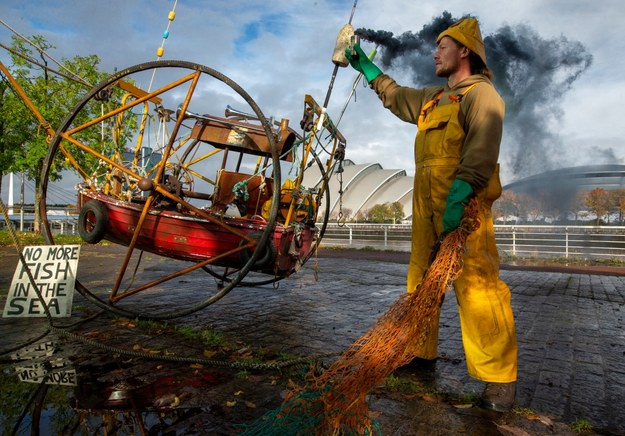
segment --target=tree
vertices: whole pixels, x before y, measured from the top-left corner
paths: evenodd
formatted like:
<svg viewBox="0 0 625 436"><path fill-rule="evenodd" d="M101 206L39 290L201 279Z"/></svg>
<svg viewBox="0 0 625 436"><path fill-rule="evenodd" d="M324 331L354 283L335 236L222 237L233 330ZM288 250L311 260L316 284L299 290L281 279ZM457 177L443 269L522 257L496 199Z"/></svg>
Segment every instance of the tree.
<svg viewBox="0 0 625 436"><path fill-rule="evenodd" d="M368 211L369 210L365 211L360 210L356 215L355 217L355 221L358 222L363 222L367 221L368 217Z"/></svg>
<svg viewBox="0 0 625 436"><path fill-rule="evenodd" d="M394 223L401 222L404 218L404 212L403 205L399 202L397 201L390 204L390 211L393 224Z"/></svg>
<svg viewBox="0 0 625 436"><path fill-rule="evenodd" d="M13 36L11 73L37 109L54 130L81 99L88 87L85 83L97 83L109 74L98 71L99 58L94 55L84 57L76 56L72 60L62 59L63 66L84 80L76 80L51 74L47 67L47 59L43 53L53 48L42 36L34 36L30 39L38 48L33 48L21 39ZM35 230L39 231L39 209L41 174L50 139L20 98L9 91L3 82L0 93L0 173L21 172L35 184ZM67 168L67 164L59 157L53 164L50 176L52 180L58 179L62 171ZM97 114L100 107L92 103L91 113L88 109L83 112L85 117ZM38 63L45 67L40 67L34 63L34 56L38 56ZM78 155L78 159L88 159Z"/></svg>
<svg viewBox="0 0 625 436"><path fill-rule="evenodd" d="M618 213L618 220L621 225L623 223L623 219L625 212L625 189L616 189L609 192L610 200L610 210L615 213Z"/></svg>
<svg viewBox="0 0 625 436"><path fill-rule="evenodd" d="M587 193L582 191L578 191L575 195L571 203L571 211L575 217L575 222L577 223L579 219L584 217L588 214L584 210L586 206L586 202L585 200Z"/></svg>
<svg viewBox="0 0 625 436"><path fill-rule="evenodd" d="M610 208L610 197L609 192L602 188L596 188L587 193L585 202L586 206L594 212L596 216L596 224L599 225L601 217L605 216L609 212Z"/></svg>
<svg viewBox="0 0 625 436"><path fill-rule="evenodd" d="M390 216L390 211L387 203L384 204L377 204L372 207L369 212L369 221L376 223L386 223Z"/></svg>
<svg viewBox="0 0 625 436"><path fill-rule="evenodd" d="M394 202L392 203L388 202L383 204L377 204L364 213L364 220L375 223L395 223L402 220L404 218L403 205L399 202ZM362 218L362 217L359 213L359 217Z"/></svg>
<svg viewBox="0 0 625 436"><path fill-rule="evenodd" d="M518 217L520 208L519 201L519 196L512 191L508 190L502 192L501 196L497 199L493 205L493 214L495 219L502 218L506 225L508 216L513 215Z"/></svg>

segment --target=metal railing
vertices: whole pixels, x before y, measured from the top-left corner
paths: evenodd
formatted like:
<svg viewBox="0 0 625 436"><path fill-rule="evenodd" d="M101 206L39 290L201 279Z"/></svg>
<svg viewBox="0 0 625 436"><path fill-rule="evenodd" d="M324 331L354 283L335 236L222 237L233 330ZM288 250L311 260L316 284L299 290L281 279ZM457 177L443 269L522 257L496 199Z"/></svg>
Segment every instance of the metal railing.
<svg viewBox="0 0 625 436"><path fill-rule="evenodd" d="M68 234L73 235L77 234L77 227L78 215L75 207L48 207L48 220L53 234ZM10 207L8 218L16 230L24 232L30 232L34 230L34 224L35 218L33 206L26 206L22 208L21 205ZM6 226L4 219L0 219L0 229L4 229Z"/></svg>
<svg viewBox="0 0 625 436"><path fill-rule="evenodd" d="M526 225L495 225L495 234L499 250L503 254L522 257L606 259L616 259L625 262L625 226L594 226ZM411 251L411 224L374 224L346 223L342 225L328 223L321 245L357 248L370 247L376 249L403 251ZM54 234L77 234L77 215L74 207L57 211L51 211L48 218ZM32 230L32 211L25 209L23 214L17 209L12 218L17 229Z"/></svg>
<svg viewBox="0 0 625 436"><path fill-rule="evenodd" d="M495 235L500 252L513 256L532 257L607 259L625 260L625 226L569 226L547 225L495 225ZM345 246L355 248L371 247L377 249L409 251L411 244L411 225L345 223L341 226L329 222L322 243L326 246Z"/></svg>

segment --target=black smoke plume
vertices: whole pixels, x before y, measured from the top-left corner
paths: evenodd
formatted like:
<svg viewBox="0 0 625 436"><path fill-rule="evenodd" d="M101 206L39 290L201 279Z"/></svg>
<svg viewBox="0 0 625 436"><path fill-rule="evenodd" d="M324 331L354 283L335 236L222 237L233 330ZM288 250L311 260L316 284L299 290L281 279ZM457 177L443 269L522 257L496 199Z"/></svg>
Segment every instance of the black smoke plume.
<svg viewBox="0 0 625 436"><path fill-rule="evenodd" d="M488 66L494 74L494 83L506 103L506 117L502 153L509 170L518 178L562 167L568 163L559 158L564 155L557 131L557 124L563 112L562 108L563 96L580 76L592 64L592 56L581 43L569 40L564 36L552 39L543 38L527 25L506 26L489 35L483 35L486 48ZM381 30L357 29L356 33L363 39L379 45L382 56L377 62L383 68L409 68L416 87L442 83L435 75L432 55L435 49L437 36L450 25L466 16L455 18L448 12L444 12L440 17L436 17L417 33L406 32L396 37L390 32Z"/></svg>

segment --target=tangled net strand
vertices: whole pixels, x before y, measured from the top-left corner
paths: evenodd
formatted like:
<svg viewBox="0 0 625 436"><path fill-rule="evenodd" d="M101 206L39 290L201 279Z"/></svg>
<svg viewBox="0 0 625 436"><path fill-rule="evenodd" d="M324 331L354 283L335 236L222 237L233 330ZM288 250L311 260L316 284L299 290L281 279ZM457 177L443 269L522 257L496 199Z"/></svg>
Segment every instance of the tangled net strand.
<svg viewBox="0 0 625 436"><path fill-rule="evenodd" d="M366 396L370 390L379 385L395 370L411 361L415 356L411 354L409 345L423 344L430 333L447 289L462 271L462 261L468 236L479 227L477 199L473 199L466 207L460 227L449 234L442 242L436 258L427 270L422 282L414 292L402 294L382 317L362 336L358 339L320 376L311 376L310 386L303 388L293 387L280 409L270 416L266 415L257 422L255 428L245 433L258 435L279 434L312 434L327 435L372 434L375 423L370 419Z"/></svg>

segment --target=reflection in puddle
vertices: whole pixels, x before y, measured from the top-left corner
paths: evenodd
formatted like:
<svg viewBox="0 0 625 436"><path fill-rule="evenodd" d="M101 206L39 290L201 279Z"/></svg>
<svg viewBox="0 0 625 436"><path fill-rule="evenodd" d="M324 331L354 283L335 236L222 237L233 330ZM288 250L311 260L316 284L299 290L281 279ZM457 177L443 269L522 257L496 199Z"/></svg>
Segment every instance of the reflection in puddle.
<svg viewBox="0 0 625 436"><path fill-rule="evenodd" d="M123 360L104 354L89 354L82 351L81 355L68 355L50 340L21 350L11 355L12 365L3 367L0 381L3 387L0 433L5 434L126 434L175 434L188 433L194 426L197 430L206 429L207 413L219 412L219 401L211 390L232 380L232 374L206 369L200 366L191 369L188 365L166 365L153 361L138 359Z"/></svg>

